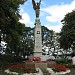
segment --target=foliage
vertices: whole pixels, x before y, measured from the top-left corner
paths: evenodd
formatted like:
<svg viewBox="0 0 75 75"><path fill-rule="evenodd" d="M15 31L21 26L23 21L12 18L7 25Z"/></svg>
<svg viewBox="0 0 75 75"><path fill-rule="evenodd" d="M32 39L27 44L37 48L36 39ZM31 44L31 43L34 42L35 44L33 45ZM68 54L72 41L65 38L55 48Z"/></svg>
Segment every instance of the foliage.
<svg viewBox="0 0 75 75"><path fill-rule="evenodd" d="M22 63L23 59L20 57L14 57L10 55L0 55L0 69L6 69L10 64L17 63Z"/></svg>
<svg viewBox="0 0 75 75"><path fill-rule="evenodd" d="M14 30L17 31L20 24L18 21L19 21L19 19L21 18L19 14L19 4L22 4L24 2L20 0L17 1L17 0L7 0L7 1L6 0L0 0L0 10L1 12L0 12L0 29L3 34L10 34L11 32L14 31ZM16 27L17 27L17 28ZM16 29L15 28L16 28ZM9 33L10 32L10 33Z"/></svg>
<svg viewBox="0 0 75 75"><path fill-rule="evenodd" d="M65 65L67 68L75 68L75 66L70 63L69 63Z"/></svg>
<svg viewBox="0 0 75 75"><path fill-rule="evenodd" d="M43 51L43 55L47 54L45 52L46 47L50 50L52 48L56 49L55 48L53 39L55 38L54 33L54 31L53 30L49 30L47 27L43 26L42 27L42 43L44 48ZM49 50L48 53L49 55Z"/></svg>
<svg viewBox="0 0 75 75"><path fill-rule="evenodd" d="M64 49L69 49L71 46L72 49L75 48L75 11L74 10L70 13L66 14L64 18L61 22L62 22L63 26L61 30L59 42L60 42L60 46ZM65 41L65 42L64 43L64 41Z"/></svg>
<svg viewBox="0 0 75 75"><path fill-rule="evenodd" d="M26 54L28 56L31 54L33 54L34 43L34 39L33 36L34 38L33 33L33 28L29 27L25 27L24 30L23 35L21 37L20 44L19 48L21 53L22 53L22 54L25 59Z"/></svg>
<svg viewBox="0 0 75 75"><path fill-rule="evenodd" d="M58 64L67 64L68 63L68 59L57 59L56 62Z"/></svg>
<svg viewBox="0 0 75 75"><path fill-rule="evenodd" d="M53 37L54 31L53 30L49 30L47 27L43 26L42 27L42 41L52 40L52 35Z"/></svg>
<svg viewBox="0 0 75 75"><path fill-rule="evenodd" d="M0 0L0 26L1 34L3 34L3 39L2 37L3 41L4 41L8 44L7 45L6 53L8 53L12 55L12 52L14 52L16 56L19 56L19 52L18 54L19 50L18 48L19 44L20 38L23 33L24 28L24 24L21 24L19 21L20 18L21 20L21 16L19 14L19 8L20 4L22 4L26 1L28 0ZM1 41L1 35L0 37L0 43Z"/></svg>

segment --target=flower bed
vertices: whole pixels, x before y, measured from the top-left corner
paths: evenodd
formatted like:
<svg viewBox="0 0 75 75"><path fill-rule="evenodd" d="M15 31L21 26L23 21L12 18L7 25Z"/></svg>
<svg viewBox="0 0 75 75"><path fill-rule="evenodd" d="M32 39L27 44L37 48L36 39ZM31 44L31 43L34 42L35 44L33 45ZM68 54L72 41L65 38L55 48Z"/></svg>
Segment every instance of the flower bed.
<svg viewBox="0 0 75 75"><path fill-rule="evenodd" d="M50 75L64 75L71 72L70 71L70 70L64 66L59 64L56 64L56 66L52 68L47 68L47 70L50 71L48 72L52 74Z"/></svg>
<svg viewBox="0 0 75 75"><path fill-rule="evenodd" d="M34 68L32 67L34 66L25 66L20 64L16 64L14 65L10 65L6 71L8 70L8 72L11 71L9 72L21 73L37 73L36 69Z"/></svg>
<svg viewBox="0 0 75 75"><path fill-rule="evenodd" d="M17 64L13 65L9 66L10 67L6 70L5 71L6 73L14 75L12 74L16 75L20 75L18 74L25 75L35 75L33 74L38 75L43 75L43 74L40 69L39 71L37 68L37 70L34 68L29 67L21 65L22 64ZM56 65L56 66L52 68L47 68L47 71L52 75L64 75L70 73L70 70L68 69L64 66L57 64Z"/></svg>
<svg viewBox="0 0 75 75"><path fill-rule="evenodd" d="M10 75L43 75L43 74L40 68L36 68L37 73L23 73L11 72L9 69L5 70L6 73Z"/></svg>
<svg viewBox="0 0 75 75"><path fill-rule="evenodd" d="M52 74L50 75L64 75L70 73L70 70L63 71L57 72L55 72L51 69L53 68L47 68L48 72Z"/></svg>
<svg viewBox="0 0 75 75"><path fill-rule="evenodd" d="M54 68L52 69L55 71L59 71L60 72L61 71L65 71L69 69L64 66L59 64L56 64Z"/></svg>
<svg viewBox="0 0 75 75"><path fill-rule="evenodd" d="M33 57L32 60L35 61L41 61L41 58L39 57Z"/></svg>
<svg viewBox="0 0 75 75"><path fill-rule="evenodd" d="M64 75L70 73L70 70L64 66L63 65L57 64L55 62L53 63L53 61L52 62L51 61L49 62L49 61L41 61L41 58L40 57L33 57L31 60L27 60L25 61L25 64L14 64L14 65L10 65L7 70L5 70L5 72L10 74L19 75L20 73L21 75L34 75L35 74L35 75L43 75L43 73L41 71L42 70L42 67L41 70L40 69L39 70L35 68L35 63L40 64L40 62L43 62L43 63L41 63L41 64L45 64L46 62L47 66L46 67L43 67L43 69L47 68L47 70L51 75ZM45 65L44 65L45 66ZM40 67L39 67L40 68Z"/></svg>

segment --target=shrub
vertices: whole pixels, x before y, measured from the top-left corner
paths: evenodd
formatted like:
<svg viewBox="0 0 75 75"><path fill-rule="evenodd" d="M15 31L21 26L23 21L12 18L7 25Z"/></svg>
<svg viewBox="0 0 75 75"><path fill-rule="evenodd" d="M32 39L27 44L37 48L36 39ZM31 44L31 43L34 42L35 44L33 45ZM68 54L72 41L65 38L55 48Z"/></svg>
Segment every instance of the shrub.
<svg viewBox="0 0 75 75"><path fill-rule="evenodd" d="M56 62L58 64L67 64L68 63L68 59L57 59Z"/></svg>
<svg viewBox="0 0 75 75"><path fill-rule="evenodd" d="M69 69L64 66L65 65L56 64L55 68L53 68L53 70L58 72L63 71L65 71Z"/></svg>

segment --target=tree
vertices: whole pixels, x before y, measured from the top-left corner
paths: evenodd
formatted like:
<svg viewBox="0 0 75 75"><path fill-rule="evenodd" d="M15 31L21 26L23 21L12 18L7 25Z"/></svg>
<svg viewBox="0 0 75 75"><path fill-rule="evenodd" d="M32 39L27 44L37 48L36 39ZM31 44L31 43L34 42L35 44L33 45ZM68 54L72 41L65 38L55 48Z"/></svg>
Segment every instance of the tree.
<svg viewBox="0 0 75 75"><path fill-rule="evenodd" d="M3 35L3 40L7 43L7 47L11 50L11 53L13 49L16 53L17 48L16 50L18 44L19 44L20 37L22 34L24 26L19 22L19 20L21 17L19 14L19 5L25 3L23 2L27 0L0 0L0 28L1 32ZM0 37L0 43L1 41L1 35Z"/></svg>
<svg viewBox="0 0 75 75"><path fill-rule="evenodd" d="M54 31L53 30L49 30L47 27L43 26L42 27L42 41L52 40L52 35L53 37Z"/></svg>
<svg viewBox="0 0 75 75"><path fill-rule="evenodd" d="M61 30L59 42L60 42L60 47L64 49L65 49L65 50L70 48L75 49L75 10L74 10L70 13L66 14L64 18L61 22L62 22L63 26ZM75 51L75 50L74 49L74 51Z"/></svg>
<svg viewBox="0 0 75 75"><path fill-rule="evenodd" d="M34 40L33 36L34 38L33 34L33 30L34 28L29 27L25 27L24 30L22 37L21 35L20 46L21 53L25 59L25 56L29 56L33 53L34 45Z"/></svg>
<svg viewBox="0 0 75 75"><path fill-rule="evenodd" d="M45 52L48 47L48 51L49 49L48 53L49 55L49 51L52 49L50 48L54 48L55 51L54 41L55 43L54 39L55 39L54 31L53 30L49 30L47 27L43 26L42 27L42 36L43 48L44 48L43 51Z"/></svg>

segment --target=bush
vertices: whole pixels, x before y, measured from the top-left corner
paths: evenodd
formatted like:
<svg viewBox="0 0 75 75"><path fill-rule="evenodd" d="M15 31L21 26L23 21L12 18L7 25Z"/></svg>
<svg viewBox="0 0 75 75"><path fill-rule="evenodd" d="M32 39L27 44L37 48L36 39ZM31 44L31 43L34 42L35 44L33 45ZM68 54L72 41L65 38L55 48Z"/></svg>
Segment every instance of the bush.
<svg viewBox="0 0 75 75"><path fill-rule="evenodd" d="M64 65L68 68L75 68L75 66L69 63L70 64Z"/></svg>
<svg viewBox="0 0 75 75"><path fill-rule="evenodd" d="M0 69L2 69L7 68L10 64L17 63L21 63L22 62L22 58L20 57L14 57L10 55L0 55Z"/></svg>
<svg viewBox="0 0 75 75"><path fill-rule="evenodd" d="M56 62L58 64L67 64L68 63L68 59L57 59Z"/></svg>

